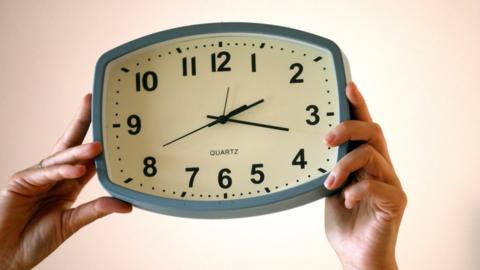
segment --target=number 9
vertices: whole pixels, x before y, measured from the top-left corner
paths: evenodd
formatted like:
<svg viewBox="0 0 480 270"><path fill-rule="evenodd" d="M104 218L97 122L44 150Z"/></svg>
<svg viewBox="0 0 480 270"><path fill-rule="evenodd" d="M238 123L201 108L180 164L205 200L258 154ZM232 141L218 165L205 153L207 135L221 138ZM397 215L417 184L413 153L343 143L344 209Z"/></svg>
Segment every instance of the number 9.
<svg viewBox="0 0 480 270"><path fill-rule="evenodd" d="M127 120L128 127L132 128L128 130L128 133L132 135L136 135L140 132L141 128L141 121L139 116L137 115L130 115Z"/></svg>

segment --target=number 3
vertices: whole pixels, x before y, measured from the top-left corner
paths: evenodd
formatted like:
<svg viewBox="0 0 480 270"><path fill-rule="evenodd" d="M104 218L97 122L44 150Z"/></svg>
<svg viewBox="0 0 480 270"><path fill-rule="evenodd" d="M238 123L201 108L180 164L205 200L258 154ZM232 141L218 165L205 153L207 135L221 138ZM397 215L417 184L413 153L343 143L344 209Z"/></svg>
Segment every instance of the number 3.
<svg viewBox="0 0 480 270"><path fill-rule="evenodd" d="M312 116L313 116L313 120L309 119L306 120L307 124L311 125L315 125L319 123L320 119L320 116L318 114L319 110L317 106L315 105L310 105L306 107L306 111L313 111L309 114Z"/></svg>

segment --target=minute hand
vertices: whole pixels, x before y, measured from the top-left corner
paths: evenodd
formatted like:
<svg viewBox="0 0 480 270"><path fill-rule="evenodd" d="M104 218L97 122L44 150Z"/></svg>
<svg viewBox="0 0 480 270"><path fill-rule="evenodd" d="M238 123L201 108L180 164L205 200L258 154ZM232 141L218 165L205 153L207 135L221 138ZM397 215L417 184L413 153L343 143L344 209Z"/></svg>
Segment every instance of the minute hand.
<svg viewBox="0 0 480 270"><path fill-rule="evenodd" d="M163 145L163 147L164 147L170 144L188 136L199 131L204 128L213 126L219 123L225 123L229 118L234 116L265 101L262 99L260 100L255 102L249 105L243 105L230 112L230 113L225 116L221 116L221 117L205 125L190 132L171 141Z"/></svg>

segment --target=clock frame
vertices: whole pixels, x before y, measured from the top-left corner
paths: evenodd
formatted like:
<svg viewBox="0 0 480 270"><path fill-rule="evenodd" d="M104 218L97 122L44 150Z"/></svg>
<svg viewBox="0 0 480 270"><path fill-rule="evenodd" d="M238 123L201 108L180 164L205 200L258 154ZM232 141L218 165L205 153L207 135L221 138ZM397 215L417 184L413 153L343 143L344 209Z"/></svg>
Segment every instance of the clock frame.
<svg viewBox="0 0 480 270"><path fill-rule="evenodd" d="M108 70L109 63L124 56L153 45L174 40L194 38L211 35L224 36L250 36L275 38L288 40L288 42L297 42L320 48L329 52L333 60L336 77L336 84L338 96L338 118L339 122L350 119L348 103L345 94L345 87L350 78L348 62L345 56L335 43L325 38L297 30L278 26L250 23L214 23L181 27L156 33L132 41L111 50L102 55L97 63L95 72L92 114L94 140L104 143L105 132L114 132L108 130L110 123L106 123L103 113L105 80ZM328 172L319 177L280 191L272 192L267 188L268 192L259 196L250 196L246 198L221 197L217 199L204 200L185 198L185 192L178 193L177 198L155 196L151 194L128 188L128 185L121 186L117 182L122 181L127 184L133 179L128 177L113 182L109 177L106 155L102 153L95 160L99 179L103 187L116 198L129 202L138 207L148 210L176 216L200 218L228 218L250 216L270 213L298 206L332 194L337 191L327 190L323 185ZM337 161L348 152L348 143L337 147ZM194 70L184 68L183 73L185 75ZM172 53L181 53L182 49L178 48ZM318 138L319 145L323 138ZM137 88L143 86L137 84ZM142 83L141 77L138 81Z"/></svg>

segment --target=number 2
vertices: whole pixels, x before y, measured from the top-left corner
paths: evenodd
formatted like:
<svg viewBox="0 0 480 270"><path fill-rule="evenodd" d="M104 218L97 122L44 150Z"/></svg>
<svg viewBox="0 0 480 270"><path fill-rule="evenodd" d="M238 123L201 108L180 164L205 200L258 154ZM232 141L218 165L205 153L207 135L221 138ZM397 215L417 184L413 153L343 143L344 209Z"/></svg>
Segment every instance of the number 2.
<svg viewBox="0 0 480 270"><path fill-rule="evenodd" d="M290 65L290 70L298 69L291 79L290 78L290 83L303 83L304 81L303 79L299 78L301 74L303 71L303 66L299 63L292 63L294 64Z"/></svg>

